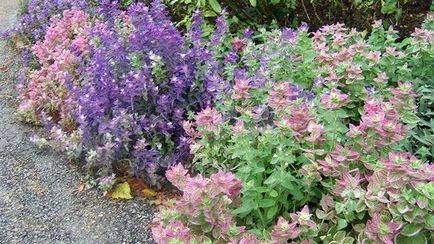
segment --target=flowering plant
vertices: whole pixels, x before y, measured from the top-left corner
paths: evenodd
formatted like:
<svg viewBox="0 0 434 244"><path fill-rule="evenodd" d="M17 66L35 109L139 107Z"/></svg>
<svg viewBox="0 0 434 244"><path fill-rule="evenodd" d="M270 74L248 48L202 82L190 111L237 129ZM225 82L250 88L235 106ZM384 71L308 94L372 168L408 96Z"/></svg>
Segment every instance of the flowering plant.
<svg viewBox="0 0 434 244"><path fill-rule="evenodd" d="M43 40L51 23L51 18L55 16L61 16L64 11L74 7L81 10L89 10L86 0L29 0L24 3L25 5L14 27L5 33L8 38L12 41L14 45L20 52L26 65L36 67L38 66L34 59L31 48L37 41Z"/></svg>
<svg viewBox="0 0 434 244"><path fill-rule="evenodd" d="M185 127L191 138L191 149L194 154L194 166L201 174L208 175L220 170L234 172L243 182L240 207L233 211L239 222L260 239L267 240L267 231L283 238L301 240L344 241L350 243L356 240L388 243L414 235L421 239L428 238L431 229L432 209L429 204L432 198L432 184L434 169L430 164L423 163L410 153L403 153L402 149L406 144L409 131L417 124L412 83L402 81L420 76L408 67L409 60L405 58L406 43L396 43L396 35L392 29L385 31L377 22L373 33L365 40L359 32L347 30L343 25L326 26L315 34L312 41L303 29L278 31L263 33L267 41L263 44L256 45L246 39L246 46L240 59L226 67L229 80L235 80L232 94L214 108L209 108L197 114ZM414 202L419 188L425 189L421 204L410 206L410 202ZM281 234L278 227L272 226L277 222L287 231ZM303 210L294 215L299 208ZM293 222L284 222L290 218Z"/></svg>
<svg viewBox="0 0 434 244"><path fill-rule="evenodd" d="M18 110L18 115L24 120L38 123L44 119L48 119L55 123L60 124L67 132L72 130L76 127L71 114L71 98L67 87L69 82L76 82L79 75L76 70L80 60L85 59L89 51L88 36L88 32L91 27L91 21L86 13L75 8L63 11L63 19L55 16L51 19L51 23L46 32L45 39L36 43L32 49L40 64L40 68L31 70L29 84L22 84L18 87L21 94L22 101Z"/></svg>
<svg viewBox="0 0 434 244"><path fill-rule="evenodd" d="M183 193L182 197L168 204L159 215L156 227L152 228L154 239L159 243L207 243L213 241L229 242L241 239L244 232L244 227L237 226L231 212L238 205L241 188L241 181L235 178L233 174L220 171L209 178L205 178L200 175L193 177L187 174L187 171L180 163L166 172L167 179Z"/></svg>
<svg viewBox="0 0 434 244"><path fill-rule="evenodd" d="M106 21L98 24L91 32L91 60L85 71L85 78L80 85L71 88L78 105L74 115L83 134L83 144L88 153L90 161L97 165L115 163L118 168L127 168L134 173L147 172L148 180L154 185L158 185L161 177L159 173L174 162L188 162L190 157L186 136L182 126L188 111L197 111L210 104L213 97L217 95L221 86L215 54L225 31L224 21L217 26L216 33L211 40L214 49L210 49L201 37L200 28L201 15L197 14L197 25L193 26L187 38L183 37L170 21L163 5L158 1L154 1L150 7L140 4L134 4L129 7L127 12L115 11L120 8L113 3L101 4L99 11Z"/></svg>
<svg viewBox="0 0 434 244"><path fill-rule="evenodd" d="M24 120L43 124L51 128L53 138L65 147L70 155L86 162L91 172L103 177L115 173L124 174L128 172L141 175L144 171L150 183L158 186L165 168L175 162L188 162L191 158L185 132L182 127L188 111L197 111L211 104L213 98L218 96L226 88L224 80L220 78L219 54L224 48L222 44L227 27L223 16L217 19L215 32L208 41L201 37L201 13L195 13L195 21L188 35L184 36L173 25L168 17L164 6L158 1L153 1L149 7L143 4L133 4L125 11L121 11L117 2L101 1L94 17L76 8L64 11L62 18L54 16L43 40L37 42L32 48L40 64L39 68L32 70L29 83L20 86L22 104L19 109L19 115Z"/></svg>

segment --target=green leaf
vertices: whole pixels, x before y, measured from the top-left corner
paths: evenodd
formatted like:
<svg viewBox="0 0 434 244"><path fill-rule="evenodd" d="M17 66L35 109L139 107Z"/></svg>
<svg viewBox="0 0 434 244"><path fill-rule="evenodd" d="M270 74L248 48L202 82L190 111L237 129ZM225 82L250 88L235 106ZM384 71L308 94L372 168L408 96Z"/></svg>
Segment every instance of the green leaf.
<svg viewBox="0 0 434 244"><path fill-rule="evenodd" d="M209 3L211 7L216 13L220 13L221 11L221 7L219 3L218 4L217 0L209 0Z"/></svg>
<svg viewBox="0 0 434 244"><path fill-rule="evenodd" d="M275 172L269 176L264 182L265 185L271 185L275 183L277 180L278 182L278 176L276 172Z"/></svg>
<svg viewBox="0 0 434 244"><path fill-rule="evenodd" d="M270 194L271 197L277 197L278 196L278 192L275 190L271 190L269 194Z"/></svg>
<svg viewBox="0 0 434 244"><path fill-rule="evenodd" d="M213 225L212 225L208 223L203 223L199 226L201 226L201 230L206 233L211 232L213 229Z"/></svg>
<svg viewBox="0 0 434 244"><path fill-rule="evenodd" d="M240 215L241 216L245 216L250 213L253 209L253 207L251 203L249 202L251 201L245 201L240 207L240 208L234 210L233 213L234 214Z"/></svg>
<svg viewBox="0 0 434 244"><path fill-rule="evenodd" d="M265 168L263 167L258 167L254 169L253 173L256 174L261 173L265 171Z"/></svg>
<svg viewBox="0 0 434 244"><path fill-rule="evenodd" d="M278 206L276 205L272 207L267 209L266 211L266 215L267 219L274 219L276 214L277 214L278 210Z"/></svg>
<svg viewBox="0 0 434 244"><path fill-rule="evenodd" d="M398 244L427 244L427 238L422 234L420 233L415 236L409 237L402 235L397 235L395 238L395 243Z"/></svg>
<svg viewBox="0 0 434 244"><path fill-rule="evenodd" d="M347 227L348 224L346 220L344 219L339 219L338 222L338 230L345 229L343 228Z"/></svg>
<svg viewBox="0 0 434 244"><path fill-rule="evenodd" d="M422 228L420 225L414 224L408 224L401 230L400 234L404 235L409 237L414 236L418 234Z"/></svg>
<svg viewBox="0 0 434 244"><path fill-rule="evenodd" d="M390 14L396 11L397 9L397 5L396 7L397 1L398 0L384 0L386 1L382 1L382 5L381 12L384 14Z"/></svg>
<svg viewBox="0 0 434 244"><path fill-rule="evenodd" d="M266 208L274 206L276 204L275 200L271 199L262 199L258 201L258 206L262 208Z"/></svg>
<svg viewBox="0 0 434 244"><path fill-rule="evenodd" d="M280 0L272 0L269 2L273 5L276 5L280 3Z"/></svg>
<svg viewBox="0 0 434 244"><path fill-rule="evenodd" d="M257 3L257 1L255 0L249 0L251 5L251 6L256 7Z"/></svg>
<svg viewBox="0 0 434 244"><path fill-rule="evenodd" d="M129 185L128 182L123 182L125 183L118 184L113 192L112 191L111 197L115 199L131 199L133 198L131 194L131 190Z"/></svg>
<svg viewBox="0 0 434 244"><path fill-rule="evenodd" d="M339 243L342 244L350 244L354 243L355 239L354 241L354 238L350 237L346 237Z"/></svg>
<svg viewBox="0 0 434 244"><path fill-rule="evenodd" d="M291 182L291 177L294 178L294 177L289 174L281 178L281 182L280 183L284 188L288 189L290 194L294 196L294 199L298 200L302 200L304 199L304 195L303 194L297 186L297 184L294 185L292 181Z"/></svg>
<svg viewBox="0 0 434 244"><path fill-rule="evenodd" d="M434 229L434 215L432 214L428 214L425 218L425 225L427 228Z"/></svg>

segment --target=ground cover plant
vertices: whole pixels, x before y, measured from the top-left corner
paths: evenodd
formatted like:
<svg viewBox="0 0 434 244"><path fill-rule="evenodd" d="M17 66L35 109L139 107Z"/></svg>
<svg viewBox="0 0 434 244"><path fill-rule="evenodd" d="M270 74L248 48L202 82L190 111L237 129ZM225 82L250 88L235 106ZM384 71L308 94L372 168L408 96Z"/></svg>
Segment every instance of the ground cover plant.
<svg viewBox="0 0 434 244"><path fill-rule="evenodd" d="M96 185L105 191L113 190L114 198L131 198L130 181L120 180L122 176L140 177L158 188L167 180L183 194L169 201L162 209L152 230L155 240L160 243L426 243L433 240L434 222L434 178L432 134L434 39L433 15L429 15L421 28L416 28L408 38L400 39L398 33L380 20L375 21L369 34L338 24L326 25L312 33L306 23L295 29L261 29L254 33L249 29L239 31L241 35L231 36L226 14L218 17L218 8L214 4L215 24L211 26L204 19L208 14L194 11L187 31L177 29L169 17L168 9L158 0L146 4L133 1L94 1L88 5L79 1L30 1L20 23L32 22L32 26L23 25L14 32L26 42L25 49L31 47L33 63L27 62L25 81L18 87L21 102L17 115L21 120L45 126L51 133L49 144L66 151L70 157L84 166L95 181L89 180L88 185ZM36 138L39 143L47 143L46 139Z"/></svg>
<svg viewBox="0 0 434 244"><path fill-rule="evenodd" d="M196 114L184 126L191 138L191 150L194 155L193 166L200 174L193 178L186 177L187 171L179 165L166 173L169 180L183 192L183 196L161 212L159 225L154 230L154 237L161 243L205 242L266 243L286 243L290 241L309 243L406 243L410 240L416 243L425 243L433 237L433 166L404 151L410 131L420 121L416 115L415 94L410 79L424 79L415 63L423 61L414 52L415 48L422 52L431 52L433 32L427 29L417 29L412 38L397 43L397 33L392 29L385 30L380 22L376 22L369 37L339 24L323 27L310 38L304 27L294 30L288 29L263 33L264 43L258 45L247 39L243 40L242 56L234 62L226 65L228 79L234 82L233 90L223 101ZM224 171L233 173L244 185L235 200L218 182L232 182L233 175L224 175ZM220 194L226 195L227 203L221 206Z"/></svg>

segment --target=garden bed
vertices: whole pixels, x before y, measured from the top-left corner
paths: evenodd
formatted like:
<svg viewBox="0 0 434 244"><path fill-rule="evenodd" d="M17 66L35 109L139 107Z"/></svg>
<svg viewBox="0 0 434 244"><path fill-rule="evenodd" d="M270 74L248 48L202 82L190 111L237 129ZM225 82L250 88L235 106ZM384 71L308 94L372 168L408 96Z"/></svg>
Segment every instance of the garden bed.
<svg viewBox="0 0 434 244"><path fill-rule="evenodd" d="M71 161L77 162L89 175L79 190L97 188L114 199L131 199L135 194L153 196L159 190L171 183L181 194L162 200L162 208L152 228L153 236L158 243L318 243L407 243L410 239L422 244L433 239L434 222L434 177L432 134L432 83L434 59L434 15L428 12L422 25L417 22L430 5L402 4L403 19L413 23L400 22L403 31L413 30L401 36L390 24L390 11L396 15L401 10L382 3L381 10L373 8L366 19L360 18L366 9L341 16L324 7L318 14L331 19L307 16L315 6L305 6L299 17L304 13L311 22L295 28L254 28L230 32L234 26L232 13L215 17L212 25L206 18L207 12L194 11L185 30L178 29L169 17L169 10L158 0L145 4L107 1L91 4L86 1L67 1L33 0L28 3L18 25L8 34L9 40L20 50L25 67L21 83L17 86L19 94L18 120L45 127L50 136L32 138L39 146L50 146L65 153ZM337 18L346 21L352 28L339 23L322 25ZM388 13L383 20L375 18L379 11ZM212 8L218 13L218 5L213 1ZM410 15L415 8L420 10L418 14Z"/></svg>

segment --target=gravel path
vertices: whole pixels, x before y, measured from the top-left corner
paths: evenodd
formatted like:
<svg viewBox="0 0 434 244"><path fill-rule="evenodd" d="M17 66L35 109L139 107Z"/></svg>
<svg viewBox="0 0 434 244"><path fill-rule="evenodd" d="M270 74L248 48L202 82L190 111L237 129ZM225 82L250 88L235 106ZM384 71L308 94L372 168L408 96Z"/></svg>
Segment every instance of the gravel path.
<svg viewBox="0 0 434 244"><path fill-rule="evenodd" d="M153 208L143 199L136 199L132 201L114 201L101 196L99 192L90 192L78 193L76 189L83 175L60 154L50 150L40 150L29 141L30 136L43 133L43 131L17 122L14 116L15 109L14 92L16 76L19 70L19 64L15 58L16 54L7 48L4 42L0 40L0 243L83 243L87 244L94 243L152 243L148 226L153 216ZM0 0L0 30L4 30L13 24L19 0Z"/></svg>

